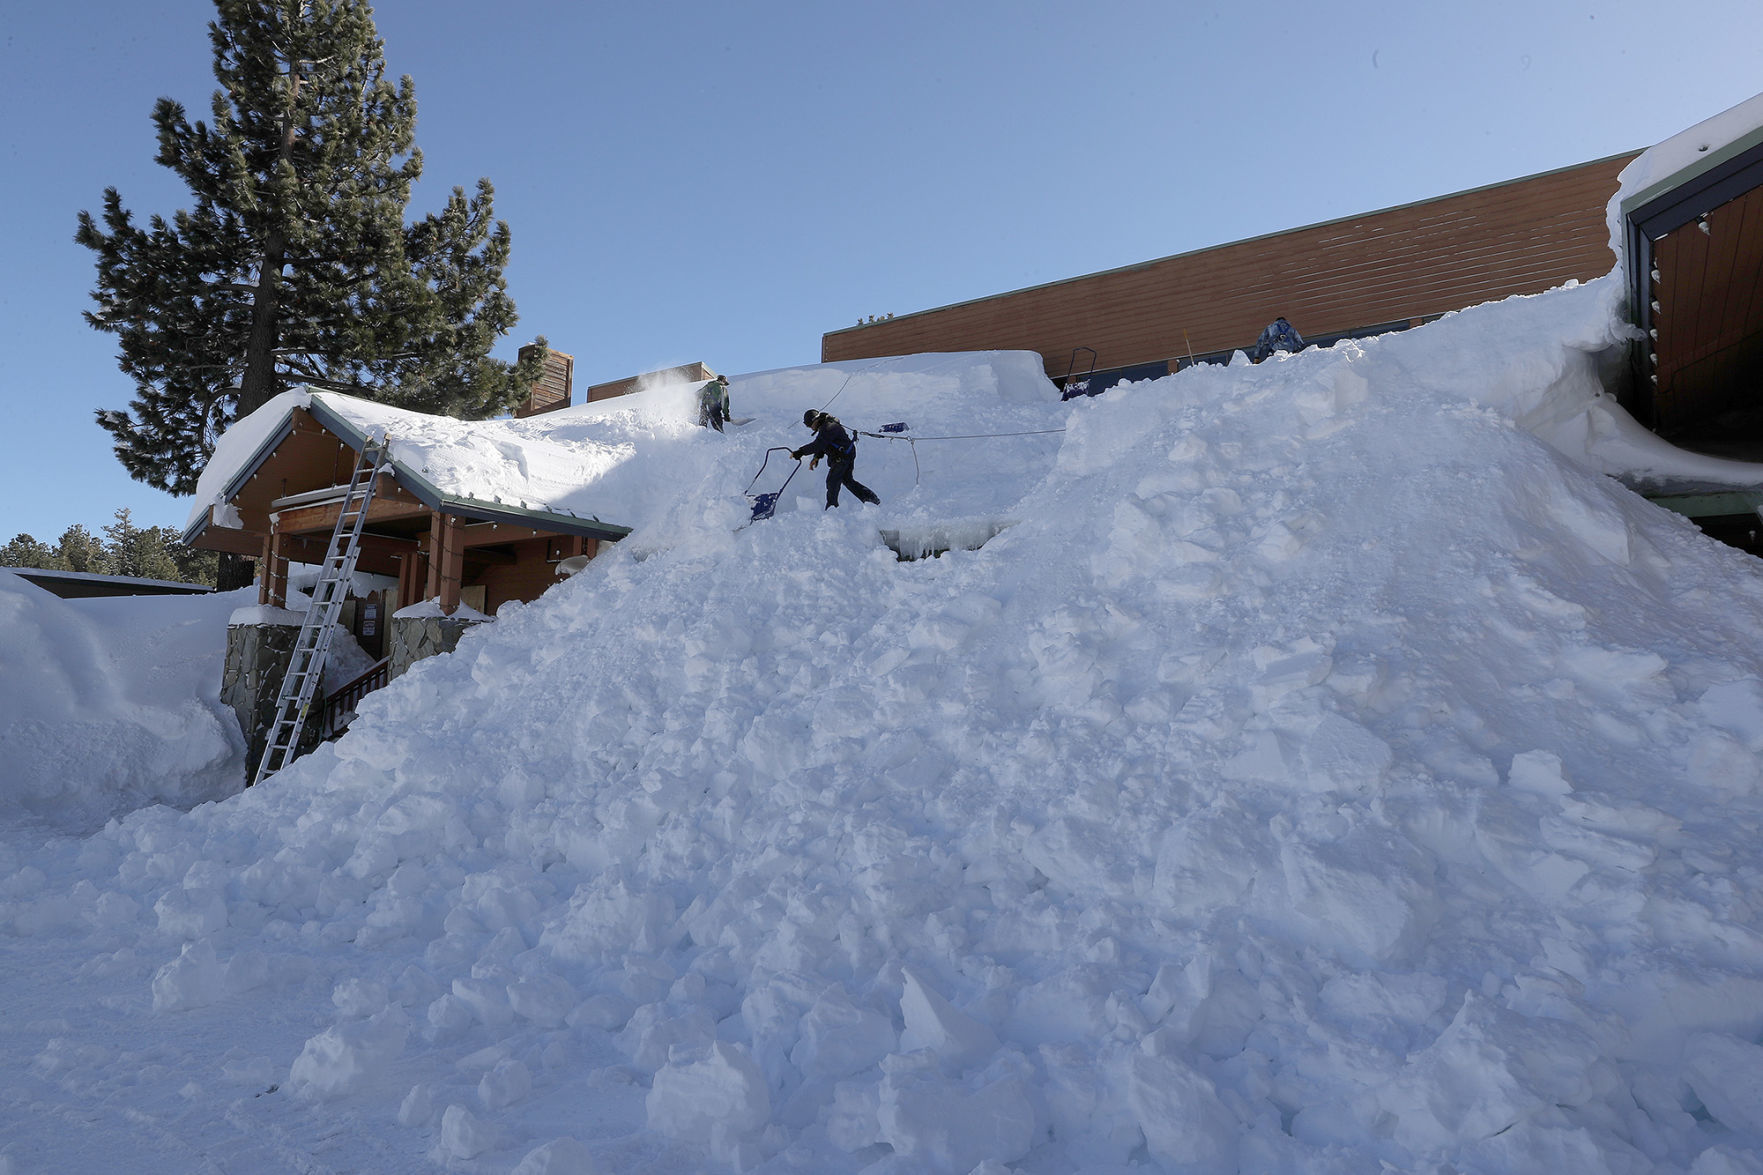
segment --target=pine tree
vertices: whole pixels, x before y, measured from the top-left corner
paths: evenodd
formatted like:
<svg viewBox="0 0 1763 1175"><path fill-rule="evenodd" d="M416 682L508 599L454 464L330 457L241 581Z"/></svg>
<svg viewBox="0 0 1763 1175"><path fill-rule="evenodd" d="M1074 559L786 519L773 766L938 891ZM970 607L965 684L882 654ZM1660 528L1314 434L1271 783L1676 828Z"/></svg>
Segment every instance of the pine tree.
<svg viewBox="0 0 1763 1175"><path fill-rule="evenodd" d="M18 533L0 549L0 566L42 570L66 570L65 566L58 564L54 554L48 546L27 533Z"/></svg>
<svg viewBox="0 0 1763 1175"><path fill-rule="evenodd" d="M365 0L217 0L218 19L209 26L217 81L209 122L189 122L183 106L166 97L157 102L158 162L176 172L191 190L192 207L138 226L114 187L105 193L102 221L82 211L75 240L97 253L96 310L85 314L92 327L118 335L120 368L136 383L130 410L99 410L121 464L137 479L178 494L191 492L220 430L289 387L304 384L377 398L424 411L483 417L516 403L541 373L543 347L517 365L491 359L488 351L517 318L502 275L511 244L507 225L494 219L491 185L480 179L473 197L456 187L442 212L405 225L411 187L421 174L421 154L413 147L416 110L412 81L387 81L382 47Z"/></svg>
<svg viewBox="0 0 1763 1175"><path fill-rule="evenodd" d="M82 525L76 523L64 530L54 551L58 562L73 572L100 574L112 574L111 560L101 541Z"/></svg>
<svg viewBox="0 0 1763 1175"><path fill-rule="evenodd" d="M133 523L130 509L124 507L115 512L114 521L103 528L107 539L106 548L113 574L147 579L174 580L180 578L178 565L168 552L161 528L142 528Z"/></svg>

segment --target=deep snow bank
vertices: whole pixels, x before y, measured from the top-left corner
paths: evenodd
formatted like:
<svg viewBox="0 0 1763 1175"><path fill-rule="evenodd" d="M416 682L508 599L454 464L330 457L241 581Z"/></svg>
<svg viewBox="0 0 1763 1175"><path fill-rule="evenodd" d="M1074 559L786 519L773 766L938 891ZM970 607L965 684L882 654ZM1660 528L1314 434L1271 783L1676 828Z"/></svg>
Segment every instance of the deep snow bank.
<svg viewBox="0 0 1763 1175"><path fill-rule="evenodd" d="M974 401L1021 426L1064 427L1044 451L994 461L978 440L944 459L949 481L1013 522L980 550L901 565L876 530L936 509L904 458L864 451L895 484L880 510L796 511L741 531L738 486L688 478L648 531L365 702L351 734L246 795L177 817L160 809L25 860L0 891L0 927L78 946L85 976L115 976L117 1013L221 1044L189 1048L190 1077L239 1091L226 1121L324 1122L332 1165L431 1162L464 1170L1023 1172L1737 1172L1763 1167L1763 948L1755 905L1763 712L1763 581L1755 564L1535 439L1584 450L1588 365L1614 330L1596 286L1479 309L1398 336L1229 369L1201 369L1068 405ZM64 1024L33 1058L65 1088L116 1089L133 1054L87 1046ZM800 416L718 440L746 466ZM941 432L972 413L959 398L913 408ZM895 408L879 375L862 409L887 420Z"/></svg>
<svg viewBox="0 0 1763 1175"><path fill-rule="evenodd" d="M0 568L0 802L11 816L21 808L57 827L82 827L157 801L184 807L233 793L242 775L243 744L233 715L218 699L228 616L251 592L204 596L147 596L63 600Z"/></svg>

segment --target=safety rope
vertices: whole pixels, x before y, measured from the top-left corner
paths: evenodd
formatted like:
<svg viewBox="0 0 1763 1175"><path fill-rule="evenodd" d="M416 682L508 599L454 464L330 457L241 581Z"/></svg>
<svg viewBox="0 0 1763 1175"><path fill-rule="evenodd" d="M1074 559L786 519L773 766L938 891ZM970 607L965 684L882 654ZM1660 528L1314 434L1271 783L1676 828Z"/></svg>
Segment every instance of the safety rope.
<svg viewBox="0 0 1763 1175"><path fill-rule="evenodd" d="M987 439L1056 434L1067 432L1066 428L1051 429L985 434L973 434L917 436L906 433L884 433L865 430L854 430L860 435L882 440L905 441L909 445L914 460L915 474L915 489L921 482L921 468L916 451L916 441Z"/></svg>

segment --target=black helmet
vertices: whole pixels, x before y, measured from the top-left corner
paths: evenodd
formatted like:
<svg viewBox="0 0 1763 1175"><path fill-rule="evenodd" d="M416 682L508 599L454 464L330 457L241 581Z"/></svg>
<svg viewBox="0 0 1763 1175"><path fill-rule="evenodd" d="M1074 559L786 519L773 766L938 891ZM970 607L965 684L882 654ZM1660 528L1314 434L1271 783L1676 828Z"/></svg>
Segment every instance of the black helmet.
<svg viewBox="0 0 1763 1175"><path fill-rule="evenodd" d="M804 412L803 419L803 424L808 427L813 428L817 419L820 414L815 410L809 409Z"/></svg>

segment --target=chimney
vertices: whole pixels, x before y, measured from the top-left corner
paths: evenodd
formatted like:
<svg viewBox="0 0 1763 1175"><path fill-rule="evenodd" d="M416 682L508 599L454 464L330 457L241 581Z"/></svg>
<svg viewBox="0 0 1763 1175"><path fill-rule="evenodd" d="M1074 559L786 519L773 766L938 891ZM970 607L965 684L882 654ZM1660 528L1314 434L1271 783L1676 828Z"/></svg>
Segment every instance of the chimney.
<svg viewBox="0 0 1763 1175"><path fill-rule="evenodd" d="M517 419L569 407L571 402L574 357L547 348L542 375L530 390L525 401L515 407L513 414ZM530 344L521 348L519 352L520 359L525 360L534 349L534 345Z"/></svg>

